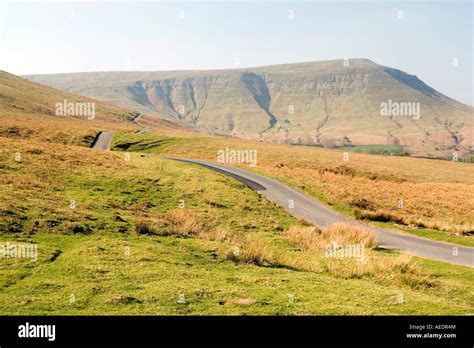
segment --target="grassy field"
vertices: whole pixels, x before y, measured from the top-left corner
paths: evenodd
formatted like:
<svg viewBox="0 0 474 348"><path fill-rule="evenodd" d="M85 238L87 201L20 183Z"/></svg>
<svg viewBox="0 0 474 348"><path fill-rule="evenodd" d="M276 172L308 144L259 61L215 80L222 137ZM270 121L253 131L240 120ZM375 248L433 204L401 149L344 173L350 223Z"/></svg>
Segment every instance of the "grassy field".
<svg viewBox="0 0 474 348"><path fill-rule="evenodd" d="M164 134L141 134L117 133L113 141L114 149L125 151L155 152L164 155L217 161L217 151L226 148L237 150L256 150L258 155L258 164L255 169L240 163L242 167L276 178L317 198L343 213L369 222L373 221L386 227L400 228L407 232L422 236L474 247L474 223L472 213L474 209L474 200L471 193L474 183L474 167L470 164L445 161L393 156L379 156L355 153L348 153L346 159L343 152L323 149L269 144L260 142L244 141L231 138L205 137L171 137Z"/></svg>
<svg viewBox="0 0 474 348"><path fill-rule="evenodd" d="M432 261L409 259L394 253L377 249L368 238L355 232L346 242L366 244L366 259L362 262L352 258L327 258L319 248L322 237L342 238L334 230L321 235L303 222L293 218L235 180L192 165L131 155L130 161L124 153L107 153L74 146L51 146L44 142L15 140L0 137L0 165L2 188L0 238L2 242L39 245L39 261L4 258L1 263L0 314L24 314L262 314L472 314L474 275L470 269ZM13 149L23 154L21 162L16 162Z"/></svg>
<svg viewBox="0 0 474 348"><path fill-rule="evenodd" d="M253 169L277 178L324 201L342 212L374 220L386 210L393 214L401 193L407 203L397 214L408 221L395 219L404 229L469 245L472 241L469 228L473 203L467 194L474 183L472 167L466 164L351 153L347 162L338 151L247 142L231 138L205 137L166 122L143 116L139 125L131 121L132 112L99 103L95 120L54 116L54 103L79 97L34 84L8 74L0 73L0 249L0 314L10 315L55 314L168 314L172 315L233 314L331 315L368 314L474 314L474 272L469 268L409 257L380 249L367 231L341 226L320 230L292 217L235 180L197 166L154 158L141 157L137 151L216 160L216 151L225 148L258 150L258 167ZM100 130L115 130L114 152L101 152L87 148ZM4 257L6 245L38 247L38 260ZM338 247L356 245L365 257L327 257L327 244ZM437 231L411 227L409 219L439 225Z"/></svg>
<svg viewBox="0 0 474 348"><path fill-rule="evenodd" d="M408 153L401 147L397 145L391 144L389 145L363 145L347 146L337 147L338 150L369 154L386 155L408 155Z"/></svg>

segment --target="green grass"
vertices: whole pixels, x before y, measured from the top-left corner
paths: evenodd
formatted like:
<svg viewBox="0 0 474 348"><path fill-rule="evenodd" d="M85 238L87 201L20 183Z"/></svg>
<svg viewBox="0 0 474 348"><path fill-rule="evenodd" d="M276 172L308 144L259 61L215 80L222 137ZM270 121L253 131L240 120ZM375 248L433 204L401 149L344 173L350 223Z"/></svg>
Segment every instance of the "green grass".
<svg viewBox="0 0 474 348"><path fill-rule="evenodd" d="M97 113L104 121L117 120L116 126L106 123L87 127L82 123L45 116L52 113L51 91L36 91L34 101L25 99L32 87L23 80L19 95L6 90L5 95L14 95L29 110L4 110L3 127L8 130L19 126L25 133L34 132L35 136L0 136L0 243L36 244L39 251L39 260L0 258L0 315L93 315L159 315L219 315L308 315L453 314L474 315L473 269L420 259L390 268L391 262L399 260L399 254L386 250L370 249L366 251L367 260L360 264L354 259L327 259L318 251L309 251L289 242L284 233L291 226L304 225L236 180L197 166L131 154L130 161L123 153L98 151L64 144L85 143L62 141L72 135L79 137L99 129L131 129L137 126L117 122L129 117L120 110ZM231 139L198 136L185 138L119 133L114 138L114 149L132 152L151 152L183 146L185 155L195 152L216 154L212 146L225 144ZM237 246L264 258L263 262L250 262L255 259L229 257L229 252ZM390 265L380 272L350 272L368 265ZM137 223L148 225L151 234L139 235L136 231ZM309 193L325 200L323 192L313 187ZM264 251L247 241L257 240L271 252ZM187 224L204 233L190 236ZM266 154L288 156L275 147ZM174 225L170 217L174 211L182 221ZM347 208L326 198L327 203L338 209ZM226 231L225 238L212 238L215 232ZM50 145L44 142L58 138L57 129L64 133ZM21 152L22 162L16 162L13 155ZM25 117L25 112L36 116L34 120ZM295 155L298 165L305 156ZM330 152L321 150L322 156L332 156ZM13 80L7 78L6 89ZM289 295L297 299L292 304Z"/></svg>
<svg viewBox="0 0 474 348"><path fill-rule="evenodd" d="M361 145L345 146L337 147L337 149L344 151L348 151L353 152L369 154L386 155L392 155L405 156L409 154L401 147L397 145L393 144L381 144L377 145L375 144L373 145Z"/></svg>
<svg viewBox="0 0 474 348"><path fill-rule="evenodd" d="M2 263L2 287L0 291L0 313L7 315L29 315L33 314L50 315L114 315L265 315L301 315L436 314L440 315L457 314L473 314L472 303L474 299L470 290L474 284L473 272L463 267L448 266L434 261L422 261L424 266L436 272L436 279L444 284L435 289L416 290L389 284L375 283L369 279L339 279L329 275L278 268L260 267L247 264L234 264L224 257L226 249L219 243L193 238L182 239L178 238L111 234L95 235L61 235L39 234L32 239L40 245L40 260L33 264L29 260L9 260ZM54 261L50 261L53 250L61 250L61 254ZM253 303L248 305L238 304L238 299L251 299ZM296 301L290 304L289 295L296 296ZM185 303L179 303L180 294L184 294ZM396 302L402 294L404 303Z"/></svg>
<svg viewBox="0 0 474 348"><path fill-rule="evenodd" d="M206 138L199 137L187 138L169 137L152 134L143 135L130 133L121 132L114 135L113 142L113 150L138 151L148 153L161 153L167 151L172 154L174 149L181 149L179 148L190 143L195 144L196 149L204 148L206 142ZM333 209L347 216L354 217L355 213L355 208L343 202L331 199L320 189L312 185L303 185L299 177L290 177L286 175L280 175L274 172L266 170L265 166L259 166L255 168L243 165L244 169L253 171L271 177L300 190L328 205ZM474 239L454 235L444 231L440 231L428 228L403 226L389 222L384 222L364 221L367 223L386 228L400 230L407 233L426 238L466 246L474 246ZM360 149L375 149L396 150L398 147L390 145L360 146ZM191 158L195 157L195 153L191 153L187 156ZM199 155L202 150L196 150Z"/></svg>
<svg viewBox="0 0 474 348"><path fill-rule="evenodd" d="M24 259L2 259L0 263L0 315L59 314L183 315L226 314L284 315L455 314L473 314L474 295L470 290L474 284L473 270L419 259L419 267L422 272L432 272L430 287L421 283L400 281L406 275L396 270L383 277L368 275L349 277L322 270L310 271L280 263L269 263L265 266L232 261L227 256L233 244L194 237L139 235L133 230L136 221L146 221L160 233L168 228L164 222L168 212L178 209L179 201L184 200L186 213L196 218L205 230L223 228L236 237L260 236L277 257L287 256L302 262L321 262L321 255L296 248L288 244L281 232L290 226L303 224L235 180L198 166L153 158L144 158L134 153L127 162L123 153L108 153L75 147L51 147L37 143L17 143L3 138L0 153L2 177L2 213L8 212L0 228L0 241L14 243L37 243L40 257L36 262ZM39 150L26 155L21 163L16 163L8 154L12 145L24 154L27 148L33 147ZM372 249L367 255L376 262L396 257L397 253ZM75 209L68 206L71 199L76 201ZM296 297L296 303L290 303L289 294ZM182 293L186 303L178 303ZM396 301L403 294L403 304ZM247 301L251 304L238 304Z"/></svg>
<svg viewBox="0 0 474 348"><path fill-rule="evenodd" d="M142 152L146 153L151 152L157 149L163 150L173 145L177 145L186 140L183 138L171 137L152 134L127 133L123 132L118 132L114 134L111 145L111 149L119 151Z"/></svg>

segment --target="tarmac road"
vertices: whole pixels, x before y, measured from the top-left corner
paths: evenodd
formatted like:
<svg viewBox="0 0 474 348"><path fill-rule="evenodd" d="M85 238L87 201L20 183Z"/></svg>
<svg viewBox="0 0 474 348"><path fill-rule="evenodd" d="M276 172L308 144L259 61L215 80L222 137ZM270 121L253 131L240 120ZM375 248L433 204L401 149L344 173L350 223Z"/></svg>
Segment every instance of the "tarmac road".
<svg viewBox="0 0 474 348"><path fill-rule="evenodd" d="M319 227L325 227L338 222L345 222L353 225L360 226L370 229L375 233L381 247L422 257L470 267L474 267L474 248L462 246L444 242L431 240L407 234L399 231L375 227L357 221L339 214L315 199L288 186L268 177L243 169L223 164L199 160L165 157L146 153L145 157L155 157L195 164L234 178L238 180L276 204L293 216L299 218L301 217ZM101 132L93 144L94 148L106 150L110 150L110 142L113 136L113 132Z"/></svg>

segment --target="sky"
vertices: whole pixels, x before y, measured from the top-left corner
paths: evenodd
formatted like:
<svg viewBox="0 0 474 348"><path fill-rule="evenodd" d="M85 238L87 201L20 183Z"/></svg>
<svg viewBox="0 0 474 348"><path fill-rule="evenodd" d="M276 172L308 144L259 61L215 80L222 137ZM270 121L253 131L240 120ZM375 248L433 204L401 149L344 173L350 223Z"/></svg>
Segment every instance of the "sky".
<svg viewBox="0 0 474 348"><path fill-rule="evenodd" d="M109 0L105 1L16 1L0 0L0 69L17 75L93 71L214 69L261 66L274 64L349 58L368 58L379 64L396 68L417 76L426 83L444 94L470 105L474 105L473 78L473 5L471 1L426 1L422 2L400 1L293 1L260 1L182 2Z"/></svg>

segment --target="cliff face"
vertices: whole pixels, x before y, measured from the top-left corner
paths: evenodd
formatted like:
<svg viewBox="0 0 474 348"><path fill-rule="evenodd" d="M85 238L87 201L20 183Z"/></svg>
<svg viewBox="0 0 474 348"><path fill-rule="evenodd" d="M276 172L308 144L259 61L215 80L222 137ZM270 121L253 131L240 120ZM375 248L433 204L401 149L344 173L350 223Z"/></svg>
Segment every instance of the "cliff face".
<svg viewBox="0 0 474 348"><path fill-rule="evenodd" d="M396 144L417 155L448 155L455 150L467 151L473 144L474 121L472 108L448 98L425 84L415 76L362 59L356 59L344 64L343 60L308 63L291 64L257 68L207 71L161 72L121 72L43 75L29 76L32 80L70 91L132 108L144 113L154 115L214 134L223 134L275 142L325 146L373 144ZM382 105L388 106L390 112L385 115L381 112Z"/></svg>

